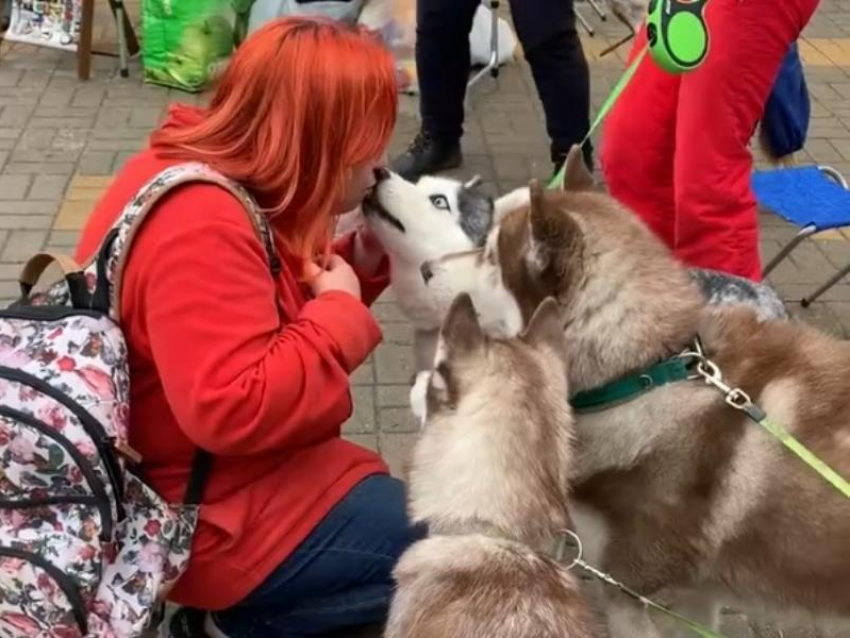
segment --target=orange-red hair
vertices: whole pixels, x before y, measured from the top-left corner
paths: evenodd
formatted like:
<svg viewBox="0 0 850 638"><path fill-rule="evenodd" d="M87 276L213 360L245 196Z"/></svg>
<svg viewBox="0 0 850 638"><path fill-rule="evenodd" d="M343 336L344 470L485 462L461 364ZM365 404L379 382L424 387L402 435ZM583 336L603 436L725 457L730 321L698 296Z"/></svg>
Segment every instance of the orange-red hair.
<svg viewBox="0 0 850 638"><path fill-rule="evenodd" d="M291 256L305 260L328 254L334 225L334 207L342 200L351 167L380 157L389 142L397 116L397 89L393 56L370 33L326 19L297 17L274 20L259 29L238 48L219 82L209 106L188 122L166 124L152 135L151 144L161 156L203 161L249 188L272 216L278 217L279 235Z"/></svg>

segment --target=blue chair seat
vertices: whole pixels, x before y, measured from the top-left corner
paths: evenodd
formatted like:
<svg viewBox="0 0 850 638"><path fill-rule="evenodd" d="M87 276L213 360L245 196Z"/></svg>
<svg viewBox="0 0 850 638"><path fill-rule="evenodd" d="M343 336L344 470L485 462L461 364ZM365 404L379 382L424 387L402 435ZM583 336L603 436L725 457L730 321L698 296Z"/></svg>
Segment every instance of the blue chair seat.
<svg viewBox="0 0 850 638"><path fill-rule="evenodd" d="M850 227L850 191L844 177L831 167L805 166L753 172L751 183L757 200L761 207L778 215L799 229L798 234L784 246L763 270L763 276L767 276L800 242L810 236L827 230ZM804 297L801 301L804 308L850 272L849 263L808 297Z"/></svg>
<svg viewBox="0 0 850 638"><path fill-rule="evenodd" d="M813 226L818 232L850 225L850 191L829 177L817 165L755 172L752 177L752 184L757 200L762 207L777 214L790 223L800 228Z"/></svg>

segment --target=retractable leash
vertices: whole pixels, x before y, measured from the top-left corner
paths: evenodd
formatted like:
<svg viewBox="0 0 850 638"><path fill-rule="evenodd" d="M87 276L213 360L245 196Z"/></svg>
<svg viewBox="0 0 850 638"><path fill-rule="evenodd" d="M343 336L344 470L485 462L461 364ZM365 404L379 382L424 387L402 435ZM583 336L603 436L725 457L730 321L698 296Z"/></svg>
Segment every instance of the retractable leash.
<svg viewBox="0 0 850 638"><path fill-rule="evenodd" d="M657 65L664 70L672 74L681 74L694 70L704 61L708 54L710 40L707 25L704 18L704 12L709 0L650 0L646 21L647 43L626 69L599 110L590 128L579 146L584 146L624 91L648 51ZM566 168L565 163L547 186L551 189L561 188L563 182Z"/></svg>
<svg viewBox="0 0 850 638"><path fill-rule="evenodd" d="M709 48L709 34L704 16L704 12L709 0L651 0L648 8L647 23L647 35L651 55L657 64L666 71L672 74L681 74L697 68L706 58Z"/></svg>

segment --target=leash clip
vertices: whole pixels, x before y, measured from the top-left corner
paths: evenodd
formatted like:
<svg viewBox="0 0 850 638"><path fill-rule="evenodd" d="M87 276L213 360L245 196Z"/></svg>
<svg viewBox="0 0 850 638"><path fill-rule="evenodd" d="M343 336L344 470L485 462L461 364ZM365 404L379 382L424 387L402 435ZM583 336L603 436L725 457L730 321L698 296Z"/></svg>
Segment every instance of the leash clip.
<svg viewBox="0 0 850 638"><path fill-rule="evenodd" d="M715 387L723 393L725 402L731 407L741 411L747 411L753 404L748 394L739 388L731 386L724 382L721 370L716 364L705 356L701 343L697 340L694 344L694 349L683 352L680 356L682 359L691 360L695 370L688 378L694 380L701 379L708 385Z"/></svg>

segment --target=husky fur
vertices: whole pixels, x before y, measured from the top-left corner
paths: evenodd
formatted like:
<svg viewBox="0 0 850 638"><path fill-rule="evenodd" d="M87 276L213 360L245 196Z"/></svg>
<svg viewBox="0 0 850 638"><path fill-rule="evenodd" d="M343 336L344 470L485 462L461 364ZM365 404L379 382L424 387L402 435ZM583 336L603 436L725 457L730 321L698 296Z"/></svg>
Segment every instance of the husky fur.
<svg viewBox="0 0 850 638"><path fill-rule="evenodd" d="M693 619L716 627L719 606L727 603L743 609L800 611L817 624L829 618L850 619L850 501L745 415L727 405L722 394L700 380L665 385L607 410L576 415L576 456L570 478L576 520L589 560L637 591L671 605ZM476 305L488 297L513 298L516 311L526 320L545 297L557 299L565 332L569 387L574 392L598 387L687 349L699 334L708 357L718 365L727 384L741 387L757 404L839 474L850 479L850 343L827 336L803 322L760 319L751 305L707 305L696 283L638 218L608 196L587 189L588 177L568 176L565 192L548 191L532 183L530 205L511 212L493 229L482 252L449 256L429 265L430 286L458 282L454 293L469 292ZM612 638L691 635L685 629L667 626L615 592L606 605ZM575 148L568 159L574 171L582 172L580 154Z"/></svg>
<svg viewBox="0 0 850 638"><path fill-rule="evenodd" d="M433 360L437 332L455 295L450 289L445 295L435 286L425 286L421 274L422 264L450 254L480 249L494 226L509 212L529 205L528 187L516 189L495 200L478 187L447 178L425 176L415 184L389 172L377 185L372 197L364 203L363 211L370 228L382 242L391 260L392 288L401 311L413 325L417 371L427 369ZM786 309L772 288L723 273L696 269L691 271L707 299L716 304L748 303L754 305L763 317L787 317ZM491 334L515 335L522 317L498 312L499 308L512 307L508 300L487 299L496 305L492 312L484 310L483 315L489 323L483 327Z"/></svg>
<svg viewBox="0 0 850 638"><path fill-rule="evenodd" d="M389 638L435 638L447 636L470 638L593 638L592 617L571 571L548 555L559 532L572 527L567 508L567 489L571 455L572 414L568 406L564 339L556 303L550 299L542 304L521 336L505 341L485 336L469 296L461 295L452 304L440 334L433 370L420 375L426 381L415 386L424 430L414 449L409 481L409 511L414 522L428 524L429 537L411 546L400 559L394 573L397 584L385 636Z"/></svg>

